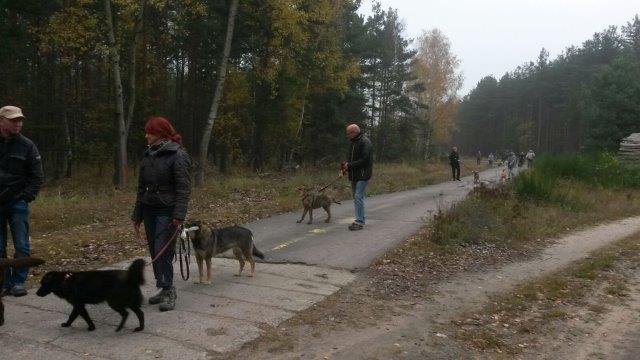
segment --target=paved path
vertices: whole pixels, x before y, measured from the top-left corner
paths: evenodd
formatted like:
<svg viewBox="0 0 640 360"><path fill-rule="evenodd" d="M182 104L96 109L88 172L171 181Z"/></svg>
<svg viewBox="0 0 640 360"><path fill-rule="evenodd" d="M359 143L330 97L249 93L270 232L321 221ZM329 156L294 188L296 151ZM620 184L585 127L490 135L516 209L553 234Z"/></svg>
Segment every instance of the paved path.
<svg viewBox="0 0 640 360"><path fill-rule="evenodd" d="M235 260L220 258L214 260L214 282L211 286L182 281L177 274L176 286L179 296L175 312L159 313L155 306L145 306L146 328L141 334L130 332L138 323L134 315L130 316L124 330L118 334L114 332L120 316L104 304L89 307L88 311L96 323L97 330L88 333L83 319L77 319L71 328L60 328L71 310L68 304L52 295L44 298L37 297L32 290L28 296L20 298L5 297L6 323L0 330L0 344L4 359L158 359L206 359L208 354L233 350L261 335L265 326L274 326L336 291L354 279L353 269L364 268L377 256L417 231L425 219L439 208L445 208L466 195L471 188L470 179L466 178L461 182L449 182L415 190L378 196L366 199L367 225L363 231L351 232L346 228L352 220L353 206L351 200L333 206L334 222L328 225L323 222L325 215L316 210L316 221L314 225L297 224L300 213L283 214L246 225L254 231L257 245L266 255L268 263L259 263L255 278L233 276L239 266ZM154 294L153 277L148 267L146 275L149 283L142 288L145 298ZM482 174L482 178L495 176L495 169ZM129 261L113 267L127 268ZM198 272L192 264L192 275Z"/></svg>

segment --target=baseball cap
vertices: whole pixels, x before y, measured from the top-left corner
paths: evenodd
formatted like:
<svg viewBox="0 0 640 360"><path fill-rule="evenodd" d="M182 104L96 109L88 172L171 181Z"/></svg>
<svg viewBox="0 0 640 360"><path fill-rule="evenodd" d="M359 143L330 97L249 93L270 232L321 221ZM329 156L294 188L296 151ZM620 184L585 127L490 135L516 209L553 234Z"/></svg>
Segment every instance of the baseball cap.
<svg viewBox="0 0 640 360"><path fill-rule="evenodd" d="M0 109L0 117L3 117L7 119L25 118L20 108L15 106L5 106L1 108Z"/></svg>

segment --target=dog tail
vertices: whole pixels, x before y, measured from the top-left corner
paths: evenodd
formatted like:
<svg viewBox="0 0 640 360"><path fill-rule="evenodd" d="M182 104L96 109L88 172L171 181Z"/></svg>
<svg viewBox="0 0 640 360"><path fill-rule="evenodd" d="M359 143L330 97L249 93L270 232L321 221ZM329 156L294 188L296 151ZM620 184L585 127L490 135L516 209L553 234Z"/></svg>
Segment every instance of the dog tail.
<svg viewBox="0 0 640 360"><path fill-rule="evenodd" d="M142 259L135 259L128 269L128 282L138 286L144 284L144 273L145 261Z"/></svg>
<svg viewBox="0 0 640 360"><path fill-rule="evenodd" d="M257 248L254 243L252 251L252 255L264 260L264 254L259 250Z"/></svg>
<svg viewBox="0 0 640 360"><path fill-rule="evenodd" d="M7 259L0 259L0 268L15 267L27 267L40 265L44 263L44 260L38 258L32 257L21 257L23 258Z"/></svg>

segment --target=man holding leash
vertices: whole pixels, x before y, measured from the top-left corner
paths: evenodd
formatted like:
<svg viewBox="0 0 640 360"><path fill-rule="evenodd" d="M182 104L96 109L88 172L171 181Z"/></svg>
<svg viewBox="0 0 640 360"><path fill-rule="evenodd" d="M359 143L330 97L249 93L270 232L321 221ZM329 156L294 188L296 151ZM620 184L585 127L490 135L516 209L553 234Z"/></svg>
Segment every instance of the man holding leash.
<svg viewBox="0 0 640 360"><path fill-rule="evenodd" d="M355 221L349 226L349 230L355 231L363 229L365 222L365 214L364 205L365 189L372 174L373 158L373 147L371 141L362 133L358 125L354 124L349 124L346 129L347 138L351 141L350 149L347 161L343 161L341 165L341 175L348 173L348 178L351 182L352 194L354 199L355 215Z"/></svg>
<svg viewBox="0 0 640 360"><path fill-rule="evenodd" d="M13 106L5 106L0 109L0 258L7 258L8 226L10 230L15 250L14 258L30 256L29 231L29 208L28 203L35 199L44 181L40 154L35 144L20 133L23 125L24 116L20 108ZM27 295L24 285L28 274L28 268L9 269L4 272L4 291L16 297Z"/></svg>

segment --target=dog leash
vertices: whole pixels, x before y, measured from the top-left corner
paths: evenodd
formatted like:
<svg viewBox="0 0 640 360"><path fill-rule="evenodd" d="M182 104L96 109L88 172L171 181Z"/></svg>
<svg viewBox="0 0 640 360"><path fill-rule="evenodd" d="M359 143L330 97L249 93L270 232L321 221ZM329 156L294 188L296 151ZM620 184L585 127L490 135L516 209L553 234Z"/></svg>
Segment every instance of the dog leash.
<svg viewBox="0 0 640 360"><path fill-rule="evenodd" d="M189 232L187 230L185 238L180 237L180 242L178 246L178 252L177 256L179 257L180 264L180 268L181 276L184 281L188 280L190 276L190 261L191 249ZM184 269L183 266L183 258L184 260ZM184 255L182 254L184 250Z"/></svg>
<svg viewBox="0 0 640 360"><path fill-rule="evenodd" d="M158 257L160 257L168 248L176 239L179 231L181 231L183 227L181 225L176 228L176 230L172 236L169 240L161 249L156 255L156 256L152 258L151 262L150 262L146 265L150 265L160 258Z"/></svg>
<svg viewBox="0 0 640 360"><path fill-rule="evenodd" d="M322 192L332 185L337 181L343 177L341 176L339 176L337 177L326 185L317 191L318 193Z"/></svg>

